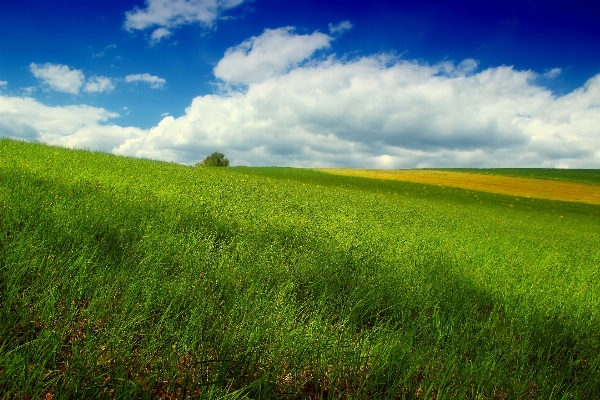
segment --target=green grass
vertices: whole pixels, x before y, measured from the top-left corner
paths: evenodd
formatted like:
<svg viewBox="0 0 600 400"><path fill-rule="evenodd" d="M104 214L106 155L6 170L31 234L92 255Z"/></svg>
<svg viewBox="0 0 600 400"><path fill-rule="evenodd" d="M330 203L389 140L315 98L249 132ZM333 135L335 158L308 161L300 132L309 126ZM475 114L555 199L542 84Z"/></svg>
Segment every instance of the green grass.
<svg viewBox="0 0 600 400"><path fill-rule="evenodd" d="M529 199L426 185L339 176L293 168L198 168L0 139L0 395L4 398L39 398L51 393L56 398L326 398L447 398L566 399L597 398L600 383L600 206Z"/></svg>
<svg viewBox="0 0 600 400"><path fill-rule="evenodd" d="M600 185L600 170L596 169L553 169L531 168L505 168L487 169L481 168L477 169L471 168L465 168L463 169L444 169L449 171L464 172L471 172L485 174L500 175L527 178L542 179L581 183L589 184Z"/></svg>

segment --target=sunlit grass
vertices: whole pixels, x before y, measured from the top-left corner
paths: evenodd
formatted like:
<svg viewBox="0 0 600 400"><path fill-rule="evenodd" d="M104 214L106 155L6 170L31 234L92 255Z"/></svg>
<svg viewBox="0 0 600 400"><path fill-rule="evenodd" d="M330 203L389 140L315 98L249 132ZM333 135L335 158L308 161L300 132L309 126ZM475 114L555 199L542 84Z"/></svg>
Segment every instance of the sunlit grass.
<svg viewBox="0 0 600 400"><path fill-rule="evenodd" d="M589 204L531 199L406 182L342 176L291 168L200 168L3 140L0 144L0 393L7 398L77 397L330 398L518 398L594 398L600 391L600 206Z"/></svg>

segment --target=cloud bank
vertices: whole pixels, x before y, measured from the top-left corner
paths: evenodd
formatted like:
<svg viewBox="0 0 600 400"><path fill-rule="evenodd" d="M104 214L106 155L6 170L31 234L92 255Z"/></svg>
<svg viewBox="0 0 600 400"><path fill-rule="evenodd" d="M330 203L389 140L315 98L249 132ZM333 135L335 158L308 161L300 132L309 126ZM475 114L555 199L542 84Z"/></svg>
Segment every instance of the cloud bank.
<svg viewBox="0 0 600 400"><path fill-rule="evenodd" d="M117 116L105 110L82 106L72 108L46 107L30 99L3 97L2 102L0 135L28 138L36 136L41 140L73 146L108 150L117 154L193 163L216 150L225 153L234 165L279 165L313 167L401 168L408 167L559 167L600 168L600 73L572 92L559 97L537 83L542 75L504 65L479 71L476 60L430 64L383 54L353 58L313 57L316 51L330 45L332 37L319 33L300 35L288 27L266 31L226 51L214 71L221 84L221 92L196 97L180 118L165 116L158 125L148 130L105 125L106 120ZM73 123L52 122L73 118ZM6 105L11 105L13 111L6 113Z"/></svg>
<svg viewBox="0 0 600 400"><path fill-rule="evenodd" d="M155 28L151 36L151 42L155 43L172 34L172 30L184 25L193 24L199 24L206 28L211 28L223 13L242 4L245 0L145 0L146 8L135 7L134 10L126 12L125 16L124 28L129 31L138 30L144 30L151 27Z"/></svg>
<svg viewBox="0 0 600 400"><path fill-rule="evenodd" d="M100 108L83 105L76 105L63 107L57 106L52 107L44 105L34 99L26 97L18 97L0 96L0 137L7 137L30 140L38 140L53 144L111 152L118 146L128 139L142 135L143 131L137 128L103 124L112 118L117 118L119 114Z"/></svg>
<svg viewBox="0 0 600 400"><path fill-rule="evenodd" d="M334 58L304 62L318 49L328 46L333 38L325 34L299 35L288 27L264 32L227 51L213 71L226 84L246 84L246 89L196 97L181 118L166 117L155 127L118 147L116 153L155 158L163 158L167 149L181 161L192 162L197 155L215 149L224 152L238 164L267 165L377 167L386 168L437 166L600 166L600 146L600 75L592 78L582 88L558 98L549 90L536 84L538 74L503 66L477 72L477 61L468 58L457 64L447 62L431 65L383 54L347 60Z"/></svg>

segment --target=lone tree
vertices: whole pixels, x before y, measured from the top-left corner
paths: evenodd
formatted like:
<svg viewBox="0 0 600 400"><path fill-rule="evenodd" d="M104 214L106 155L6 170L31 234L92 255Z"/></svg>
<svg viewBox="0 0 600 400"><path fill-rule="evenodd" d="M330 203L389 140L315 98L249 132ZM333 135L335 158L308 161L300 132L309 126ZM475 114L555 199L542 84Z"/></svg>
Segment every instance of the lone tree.
<svg viewBox="0 0 600 400"><path fill-rule="evenodd" d="M221 167L228 167L229 165L229 161L225 156L224 154L217 152L215 152L208 156L202 161L196 164L196 166L200 166Z"/></svg>

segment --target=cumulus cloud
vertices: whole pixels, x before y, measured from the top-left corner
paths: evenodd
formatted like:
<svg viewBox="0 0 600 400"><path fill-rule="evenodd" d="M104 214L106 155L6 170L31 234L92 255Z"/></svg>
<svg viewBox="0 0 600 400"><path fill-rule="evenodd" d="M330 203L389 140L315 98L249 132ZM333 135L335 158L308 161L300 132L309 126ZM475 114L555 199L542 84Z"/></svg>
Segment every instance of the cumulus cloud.
<svg viewBox="0 0 600 400"><path fill-rule="evenodd" d="M110 119L118 117L118 114L104 109L84 105L60 106L47 106L31 98L0 96L0 137L7 137L30 140L34 139L53 144L58 144L70 147L88 148L104 151L111 151L128 139L142 135L143 131L138 128L103 124Z"/></svg>
<svg viewBox="0 0 600 400"><path fill-rule="evenodd" d="M162 88L166 84L166 80L157 76L154 76L147 73L142 74L134 74L125 76L125 81L129 83L134 83L141 82L148 83L152 89L158 89Z"/></svg>
<svg viewBox="0 0 600 400"><path fill-rule="evenodd" d="M8 84L8 82L6 81L0 81L0 88L3 88L7 86Z"/></svg>
<svg viewBox="0 0 600 400"><path fill-rule="evenodd" d="M42 65L31 63L30 68L31 73L37 78L41 80L51 89L56 91L74 94L78 94L84 82L84 75L81 70L71 69L66 65L46 63Z"/></svg>
<svg viewBox="0 0 600 400"><path fill-rule="evenodd" d="M251 165L336 166L385 168L451 166L527 166L550 167L565 166L600 167L600 138L596 132L600 122L600 75L589 80L585 86L565 96L556 97L550 90L535 84L537 74L532 71L520 71L506 65L477 72L477 61L470 59L458 63L444 62L432 65L416 61L404 60L385 54L347 60L331 58L299 64L315 50L316 44L295 60L283 51L265 51L265 62L257 50L255 58L249 57L259 39L253 38L227 52L215 70L216 76L229 82L248 84L245 90L196 97L181 118L167 116L156 126L139 137L130 139L116 149L117 153L143 157L172 159L192 163L202 155L213 150L223 151L233 163ZM288 41L296 35L288 28L266 32L261 37L267 45L272 37ZM238 51L241 55L230 70L223 68ZM268 73L256 72L264 61ZM257 49L278 48L260 44Z"/></svg>
<svg viewBox="0 0 600 400"><path fill-rule="evenodd" d="M239 45L228 49L214 69L215 77L234 84L247 84L259 82L287 71L310 57L315 51L329 46L333 38L325 34L318 32L306 35L299 35L294 33L295 27L286 27L275 29L267 29L259 36L250 38Z"/></svg>
<svg viewBox="0 0 600 400"><path fill-rule="evenodd" d="M313 57L315 51L329 45L333 38L324 34L298 35L290 27L267 31L227 51L215 70L215 76L226 83L243 83L244 87L230 86L220 92L196 97L180 118L165 115L158 125L148 130L105 125L106 121L116 115L102 109L80 106L72 108L46 107L30 99L16 98L1 102L3 129L21 137L36 137L74 146L108 150L118 154L175 161L192 164L214 151L224 152L233 164L321 167L401 168L406 167L499 167L503 166L600 168L600 74L591 78L580 88L561 96L540 85L538 73L502 66L478 70L477 60L431 64L383 54L352 58ZM150 83L159 78L139 73L125 78L130 82L144 81ZM5 104L11 104L13 112L5 112Z"/></svg>
<svg viewBox="0 0 600 400"><path fill-rule="evenodd" d="M85 85L83 90L86 92L91 93L108 92L112 91L115 87L114 81L110 78L100 76L98 77L93 77L88 80Z"/></svg>
<svg viewBox="0 0 600 400"><path fill-rule="evenodd" d="M180 26L190 24L199 24L205 28L209 28L213 26L216 20L220 18L223 13L242 4L245 0L145 0L145 8L134 7L134 10L125 13L126 16L124 24L124 28L130 31L135 30L143 30L149 28L154 27L155 29L151 36L151 41L157 42L171 34L171 30Z"/></svg>

